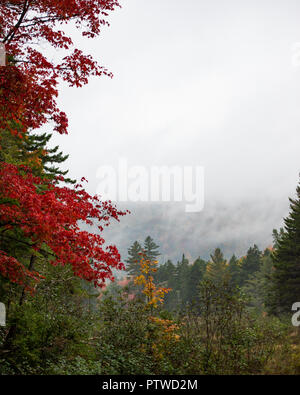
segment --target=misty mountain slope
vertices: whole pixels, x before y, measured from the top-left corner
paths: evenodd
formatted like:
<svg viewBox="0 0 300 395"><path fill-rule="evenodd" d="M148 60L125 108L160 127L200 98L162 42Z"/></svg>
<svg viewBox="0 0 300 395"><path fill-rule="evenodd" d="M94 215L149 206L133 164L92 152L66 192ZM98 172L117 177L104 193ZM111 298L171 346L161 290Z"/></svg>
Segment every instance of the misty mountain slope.
<svg viewBox="0 0 300 395"><path fill-rule="evenodd" d="M227 258L234 253L239 256L244 255L249 247L255 243L262 249L272 244L272 229L282 226L283 217L287 215L289 206L287 199L280 200L250 200L239 203L233 202L228 204L215 202L206 204L203 211L198 213L185 213L183 204L168 203L164 204L142 203L117 205L121 208L125 207L131 210L131 214L123 217L119 223L115 223L105 230L104 237L107 242L116 244L120 250L123 261L127 256L127 248L136 240L142 242L149 234L160 247L161 255L160 259L161 263L167 259L178 260L183 253L192 260L198 257L208 258L211 252L218 246L222 249Z"/></svg>

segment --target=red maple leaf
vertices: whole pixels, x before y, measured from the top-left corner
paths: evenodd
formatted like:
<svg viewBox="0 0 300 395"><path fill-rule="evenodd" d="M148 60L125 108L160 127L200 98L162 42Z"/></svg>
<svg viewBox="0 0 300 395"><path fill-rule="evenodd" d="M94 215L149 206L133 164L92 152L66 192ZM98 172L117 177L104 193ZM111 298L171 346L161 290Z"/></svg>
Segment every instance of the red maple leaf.
<svg viewBox="0 0 300 395"><path fill-rule="evenodd" d="M58 93L57 87L59 79L63 79L71 86L79 87L87 83L90 76L112 75L89 55L85 55L82 51L74 47L72 39L62 30L67 23L72 23L81 31L83 36L92 38L100 34L101 27L108 24L106 19L109 11L113 11L119 4L117 0L0 0L0 39L6 46L8 57L7 67L0 67L0 128L8 128L13 132L17 129L20 134L30 128L37 128L50 120L54 122L54 129L60 133L67 133L68 121L65 113L57 107L56 100ZM44 43L62 51L66 51L66 55L55 61L46 58L44 54L36 49L36 42Z"/></svg>
<svg viewBox="0 0 300 395"><path fill-rule="evenodd" d="M79 184L73 189L58 186L33 175L30 169L22 166L18 167L14 165L1 162L0 167L0 209L0 240L12 239L15 244L22 243L38 253L46 254L53 265L71 265L75 276L79 277L88 281L93 281L96 286L103 286L106 278L113 280L112 269L124 269L118 250L114 245L104 246L105 241L100 234L104 226L108 226L112 219L119 221L119 217L127 213L123 211L119 211L109 202L101 202L97 196L90 196ZM0 273L15 283L24 284L28 276L38 279L39 275L28 271L22 262L0 250ZM99 228L98 234L81 228L84 224L86 229L93 224Z"/></svg>

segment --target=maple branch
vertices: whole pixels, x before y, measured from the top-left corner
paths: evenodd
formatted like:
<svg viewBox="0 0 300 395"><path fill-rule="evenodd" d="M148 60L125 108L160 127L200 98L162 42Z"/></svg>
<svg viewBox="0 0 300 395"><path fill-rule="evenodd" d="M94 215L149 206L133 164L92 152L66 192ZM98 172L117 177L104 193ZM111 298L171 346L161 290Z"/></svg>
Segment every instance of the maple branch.
<svg viewBox="0 0 300 395"><path fill-rule="evenodd" d="M52 17L46 16L42 17L35 17L31 19L26 19L25 22L27 24L23 24L24 29L25 28L30 27L37 25L41 23L42 24L49 22L56 22L65 21L66 19L66 18L59 16L54 16ZM69 20L73 20L80 16L79 14L73 14L75 15L69 18L67 19ZM29 23L32 22L34 23Z"/></svg>
<svg viewBox="0 0 300 395"><path fill-rule="evenodd" d="M18 29L22 23L24 18L25 18L27 12L28 12L30 5L30 0L25 0L24 3L22 12L17 23L16 24L9 32L3 40L2 42L5 43L7 42L8 44L11 42L15 35Z"/></svg>
<svg viewBox="0 0 300 395"><path fill-rule="evenodd" d="M36 64L36 63L32 61L25 60L19 59L21 60L14 60L14 63L25 63L32 64Z"/></svg>

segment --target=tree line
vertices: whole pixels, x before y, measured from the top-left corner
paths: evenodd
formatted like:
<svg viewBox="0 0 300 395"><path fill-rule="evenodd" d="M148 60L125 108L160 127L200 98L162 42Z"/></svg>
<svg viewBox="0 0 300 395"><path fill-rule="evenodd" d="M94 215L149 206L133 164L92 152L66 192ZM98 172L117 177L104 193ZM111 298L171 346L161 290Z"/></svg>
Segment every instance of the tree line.
<svg viewBox="0 0 300 395"><path fill-rule="evenodd" d="M233 287L241 289L249 298L249 306L268 313L277 315L290 313L292 304L299 299L299 289L297 285L300 278L298 271L298 262L295 256L299 247L299 221L300 216L299 203L300 195L297 187L298 200L292 200L291 211L289 217L285 219L286 227L279 230L273 230L273 238L274 242L272 247L266 248L262 251L255 244L248 249L246 255L238 258L233 254L229 259L225 258L220 248L216 248L208 260L198 257L194 262L190 262L183 253L182 259L175 264L170 259L159 265L154 277L156 282L173 289L165 298L165 307L170 310L181 308L199 302L199 286L201 282L208 279L217 285L225 281ZM139 266L140 256L142 252L151 260L159 259L160 254L159 247L149 235L142 244L136 240L128 250L128 257L126 261L126 271L131 276L136 276L139 272ZM294 234L298 225L298 235ZM293 258L293 266L289 261ZM289 248L289 255L286 248Z"/></svg>
<svg viewBox="0 0 300 395"><path fill-rule="evenodd" d="M46 124L58 133L68 133L67 115L57 107L58 83L61 79L71 86L80 87L87 83L90 76L113 75L73 45L73 40L60 27L71 22L88 38L96 37L107 22L107 14L119 6L118 0L76 1L63 0L47 2L9 0L2 3L0 9L0 36L6 50L6 65L0 68L0 298L6 307L7 317L6 327L0 327L0 374L223 374L300 373L300 354L299 335L291 325L289 314L293 303L299 301L300 259L300 185L295 199L291 199L290 212L282 229L274 232L274 246L261 252L255 244L244 257L226 259L218 247L207 261L199 257L191 263L184 257L175 264L169 260L159 265L159 247L149 235L142 245L137 240L129 249L127 263L128 284L124 287L114 283L114 271L126 270L116 246L104 244L103 229L127 213L119 210L113 205L87 193L83 186L85 180L75 181L60 167L68 157L57 147L51 147L51 133L40 133L36 130ZM41 52L45 42L61 52L61 57L49 58Z"/></svg>

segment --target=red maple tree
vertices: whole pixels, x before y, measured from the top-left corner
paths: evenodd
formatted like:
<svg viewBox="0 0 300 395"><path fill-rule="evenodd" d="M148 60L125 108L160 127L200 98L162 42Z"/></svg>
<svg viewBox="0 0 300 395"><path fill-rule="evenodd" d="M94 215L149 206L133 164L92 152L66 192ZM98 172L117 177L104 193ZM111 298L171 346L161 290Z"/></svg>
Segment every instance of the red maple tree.
<svg viewBox="0 0 300 395"><path fill-rule="evenodd" d="M33 254L39 253L48 257L52 264L71 265L75 276L94 282L95 286L103 286L106 278L113 280L112 268L125 269L120 260L120 254L115 246L104 247L104 240L100 234L104 226L108 226L112 219L119 220L119 216L125 215L125 211L119 211L109 202L101 202L98 196L90 196L79 183L74 189L58 186L45 179L34 176L29 168L20 165L20 167L2 162L0 166L0 199L5 200L5 204L0 204L0 231L2 240L9 239L15 244L24 244L32 250ZM39 278L38 273L28 270L25 264L10 256L4 251L0 250L0 273L11 281L20 284L26 285L28 276L35 279ZM98 234L82 229L84 223L86 227L94 224L100 230Z"/></svg>
<svg viewBox="0 0 300 395"><path fill-rule="evenodd" d="M73 46L73 41L61 28L70 21L82 31L82 35L92 38L99 35L101 27L107 24L108 12L114 10L120 4L115 0L0 0L0 40L5 44L7 53L7 67L0 67L0 130L8 130L22 138L30 130L38 128L49 121L54 121L54 129L60 133L67 133L68 121L65 113L59 110L56 102L59 78L65 81L71 86L80 87L88 82L89 76L111 75L106 69L100 66L92 58ZM104 247L104 240L99 233L109 224L111 219L117 220L126 212L119 211L109 202L101 202L97 196L91 196L79 184L73 189L60 186L55 182L35 176L28 167L0 162L0 274L11 281L29 288L28 277L36 280L41 276L33 270L33 265L24 263L25 257L21 259L3 246L8 238L14 244L22 243L32 252L31 257L46 254L52 264L71 264L74 275L102 286L107 278L113 279L112 268L124 269L117 248L113 246ZM36 44L46 42L55 48L67 51L66 55L56 62L46 58L44 54L36 49ZM100 231L96 234L82 229L82 224L88 226L94 223Z"/></svg>
<svg viewBox="0 0 300 395"><path fill-rule="evenodd" d="M82 31L82 35L91 38L99 35L102 26L109 24L106 19L109 11L113 11L119 4L117 0L0 0L0 41L5 44L8 57L7 67L0 67L0 127L9 129L14 133L20 135L29 128L37 128L50 120L54 122L54 129L60 133L67 133L68 122L66 114L57 107L56 98L58 94L57 86L60 78L65 81L71 86L79 87L87 83L89 76L112 75L89 55L85 55L82 51L74 47L72 39L62 29L66 24L71 22ZM68 52L59 61L55 62L49 59L41 52L36 49L36 42L46 42L56 49L60 49Z"/></svg>

